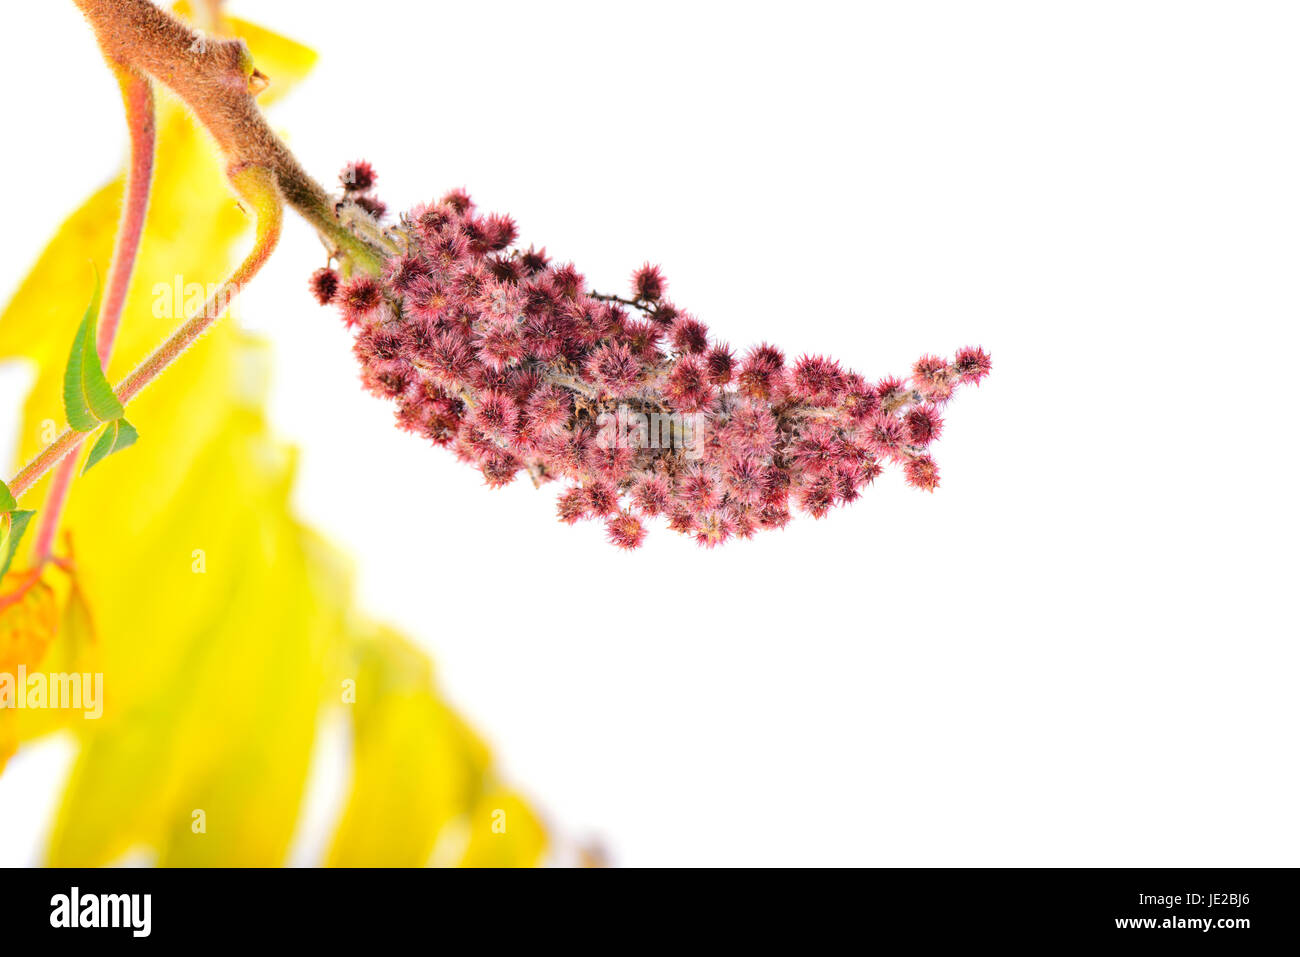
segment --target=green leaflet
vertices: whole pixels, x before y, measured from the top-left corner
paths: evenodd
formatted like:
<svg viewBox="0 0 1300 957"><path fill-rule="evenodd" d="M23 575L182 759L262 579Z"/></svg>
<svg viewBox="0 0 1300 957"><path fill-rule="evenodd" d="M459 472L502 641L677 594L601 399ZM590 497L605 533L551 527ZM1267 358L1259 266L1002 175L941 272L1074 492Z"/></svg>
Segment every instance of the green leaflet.
<svg viewBox="0 0 1300 957"><path fill-rule="evenodd" d="M20 510L4 513L0 518L0 578L6 573L29 522L35 512L30 510Z"/></svg>
<svg viewBox="0 0 1300 957"><path fill-rule="evenodd" d="M6 573L19 543L29 521L34 512L17 510L17 503L6 483L0 481L0 578Z"/></svg>
<svg viewBox="0 0 1300 957"><path fill-rule="evenodd" d="M93 466L106 457L133 444L138 438L138 431L124 418L119 417L109 422L93 446L82 471L83 475Z"/></svg>
<svg viewBox="0 0 1300 957"><path fill-rule="evenodd" d="M64 402L66 415L71 429L80 432L90 432L102 423L120 418L124 411L102 369L96 345L96 329L101 291L99 276L96 271L94 293L75 337L64 377Z"/></svg>

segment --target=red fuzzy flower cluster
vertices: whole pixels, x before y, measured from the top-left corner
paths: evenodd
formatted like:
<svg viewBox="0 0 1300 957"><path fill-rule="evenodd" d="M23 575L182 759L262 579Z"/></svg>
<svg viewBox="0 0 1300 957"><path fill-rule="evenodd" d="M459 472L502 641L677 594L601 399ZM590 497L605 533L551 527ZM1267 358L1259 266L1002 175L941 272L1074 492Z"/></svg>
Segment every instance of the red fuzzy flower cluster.
<svg viewBox="0 0 1300 957"><path fill-rule="evenodd" d="M558 498L558 515L564 522L601 519L613 544L634 549L645 539L645 519L663 516L670 527L709 547L788 523L792 506L817 517L856 498L888 462L899 465L910 485L932 491L940 482L929 448L943 430L942 410L960 383L977 383L991 370L990 356L980 348L963 348L952 358L923 356L907 377L871 382L827 357L803 356L790 361L780 349L765 343L740 354L712 338L704 324L669 301L661 270L648 264L634 272L629 297L596 294L572 265L553 263L542 249L516 247L516 224L508 216L479 214L467 194L454 190L437 203L416 207L385 233L396 247L380 276L360 274L344 280L332 269L317 270L310 285L319 302L336 304L356 334L355 351L367 389L396 402L398 422L478 468L490 486L504 486L524 472L537 484L558 479L568 485Z"/></svg>

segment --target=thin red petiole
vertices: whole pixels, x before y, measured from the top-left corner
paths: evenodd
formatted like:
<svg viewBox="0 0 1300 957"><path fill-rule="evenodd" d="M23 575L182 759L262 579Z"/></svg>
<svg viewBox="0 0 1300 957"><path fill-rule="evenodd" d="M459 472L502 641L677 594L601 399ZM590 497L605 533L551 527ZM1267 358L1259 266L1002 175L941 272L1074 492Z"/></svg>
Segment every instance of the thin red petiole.
<svg viewBox="0 0 1300 957"><path fill-rule="evenodd" d="M151 188L156 149L156 117L152 84L147 78L124 64L112 64L122 94L130 141L130 156L125 180L124 199L104 296L98 318L97 350L102 366L107 367L121 319L143 233ZM58 526L76 468L78 442L57 467L39 521L32 549L35 564L38 568L50 557Z"/></svg>

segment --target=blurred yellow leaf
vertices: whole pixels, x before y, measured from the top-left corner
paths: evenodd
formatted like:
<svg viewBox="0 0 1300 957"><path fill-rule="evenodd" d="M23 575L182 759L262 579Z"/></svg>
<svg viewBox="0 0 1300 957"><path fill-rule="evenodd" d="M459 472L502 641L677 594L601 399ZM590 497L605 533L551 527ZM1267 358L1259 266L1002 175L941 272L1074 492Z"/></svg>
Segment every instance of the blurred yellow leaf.
<svg viewBox="0 0 1300 957"><path fill-rule="evenodd" d="M40 594L42 623L34 627L31 620L16 625L15 630L26 633L26 640L10 643L10 653L0 652L0 673L14 673L20 665L30 674L37 672L49 675L91 675L91 683L85 691L94 691L93 676L102 672L92 617L80 585L69 572L47 565L31 592L24 594L25 601L32 601L35 592ZM30 739L61 728L77 730L91 704L87 700L87 708L80 710L45 708L0 712L0 723L7 723L14 741ZM102 707L102 700L96 695L95 706ZM0 611L0 622L5 620L5 612ZM18 652L14 645L22 645L22 650ZM1 587L10 588L7 580Z"/></svg>
<svg viewBox="0 0 1300 957"><path fill-rule="evenodd" d="M55 635L58 621L58 609L53 588L47 583L38 579L33 581L30 572L10 571L0 582L0 612L0 673L12 673L18 666L33 664L40 660Z"/></svg>
<svg viewBox="0 0 1300 957"><path fill-rule="evenodd" d="M539 862L546 847L546 835L542 824L522 798L514 792L498 787L484 793L475 809L471 812L468 845L459 864L470 867L532 867Z"/></svg>
<svg viewBox="0 0 1300 957"><path fill-rule="evenodd" d="M254 55L257 67L270 81L268 88L258 96L259 103L264 107L278 100L309 73L317 59L317 54L310 48L244 20L222 13L222 32L243 38ZM172 7L176 13L188 19L192 18L192 5L186 2L178 2Z"/></svg>
<svg viewBox="0 0 1300 957"><path fill-rule="evenodd" d="M142 848L167 865L274 865L282 862L294 834L319 720L327 708L350 708L355 727L354 787L329 858L335 864L424 864L457 822L468 832L465 863L534 864L544 850L544 832L521 800L498 793L487 750L436 694L428 659L401 638L364 622L352 608L347 564L289 512L294 453L272 437L264 417L266 347L225 318L129 406L142 437L128 455L114 457L74 484L64 522L75 548L76 574L42 620L63 619L45 654L51 666L103 671L104 713L98 720L0 722L0 756L6 734L24 740L66 723L82 741L51 839L49 858L54 865L104 865ZM146 229L108 378L115 382L178 325L156 290L222 281L247 243L248 223L229 193L210 142L180 105L160 94L156 173ZM110 256L121 191L120 180L97 192L66 221L0 318L0 356L36 360L38 377L23 411L20 456L24 460L48 442L48 420L61 423L61 365L92 284L91 261L105 269ZM308 70L314 55L296 43L229 19L281 96ZM490 842L478 832L486 802L509 805L510 827ZM21 502L39 510L46 482ZM339 687L354 681L355 704L340 699ZM40 632L23 625L26 642Z"/></svg>
<svg viewBox="0 0 1300 957"><path fill-rule="evenodd" d="M429 861L440 831L478 801L488 760L486 748L474 737L455 714L433 693L429 663L413 648L392 633L382 632L357 646L354 717L354 787L330 853L331 865L423 866ZM391 827L393 821L405 822L401 830Z"/></svg>
<svg viewBox="0 0 1300 957"><path fill-rule="evenodd" d="M0 773L16 749L20 738L20 719L31 712L18 709L18 697L26 695L24 670L42 659L55 637L58 623L58 602L54 588L30 571L9 571L0 581Z"/></svg>

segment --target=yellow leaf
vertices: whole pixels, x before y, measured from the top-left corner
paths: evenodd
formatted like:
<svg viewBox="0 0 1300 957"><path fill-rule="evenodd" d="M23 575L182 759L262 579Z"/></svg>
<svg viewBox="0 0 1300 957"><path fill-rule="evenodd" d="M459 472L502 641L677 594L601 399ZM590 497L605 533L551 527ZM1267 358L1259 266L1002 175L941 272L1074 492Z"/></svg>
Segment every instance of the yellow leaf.
<svg viewBox="0 0 1300 957"><path fill-rule="evenodd" d="M18 708L18 697L26 695L24 672L37 666L45 656L47 649L55 637L58 623L58 604L54 589L30 571L11 571L0 580L0 773L16 749L19 741L21 716L31 713Z"/></svg>
<svg viewBox="0 0 1300 957"><path fill-rule="evenodd" d="M532 867L538 864L546 848L546 837L543 825L520 796L504 788L496 788L484 794L471 814L468 845L460 862L463 867Z"/></svg>
<svg viewBox="0 0 1300 957"><path fill-rule="evenodd" d="M0 582L0 673L12 673L20 666L33 667L41 661L49 644L55 636L58 622L58 608L53 588L39 577L34 578L31 571L9 571Z"/></svg>
<svg viewBox="0 0 1300 957"><path fill-rule="evenodd" d="M89 696L81 709L24 709L13 714L11 727L18 740L28 740L61 728L70 728L78 732L87 714L102 710L103 702L94 678L102 672L93 620L84 594L73 573L47 566L41 580L51 603L49 614L55 625L43 645L26 656L23 662L29 674L38 670L45 675L84 675L84 693ZM0 665L0 673L6 670L4 665Z"/></svg>
<svg viewBox="0 0 1300 957"><path fill-rule="evenodd" d="M440 832L449 823L468 813L479 797L488 763L486 749L434 693L427 661L400 638L386 631L357 644L355 676L353 789L328 859L335 866L422 866L429 861Z"/></svg>

